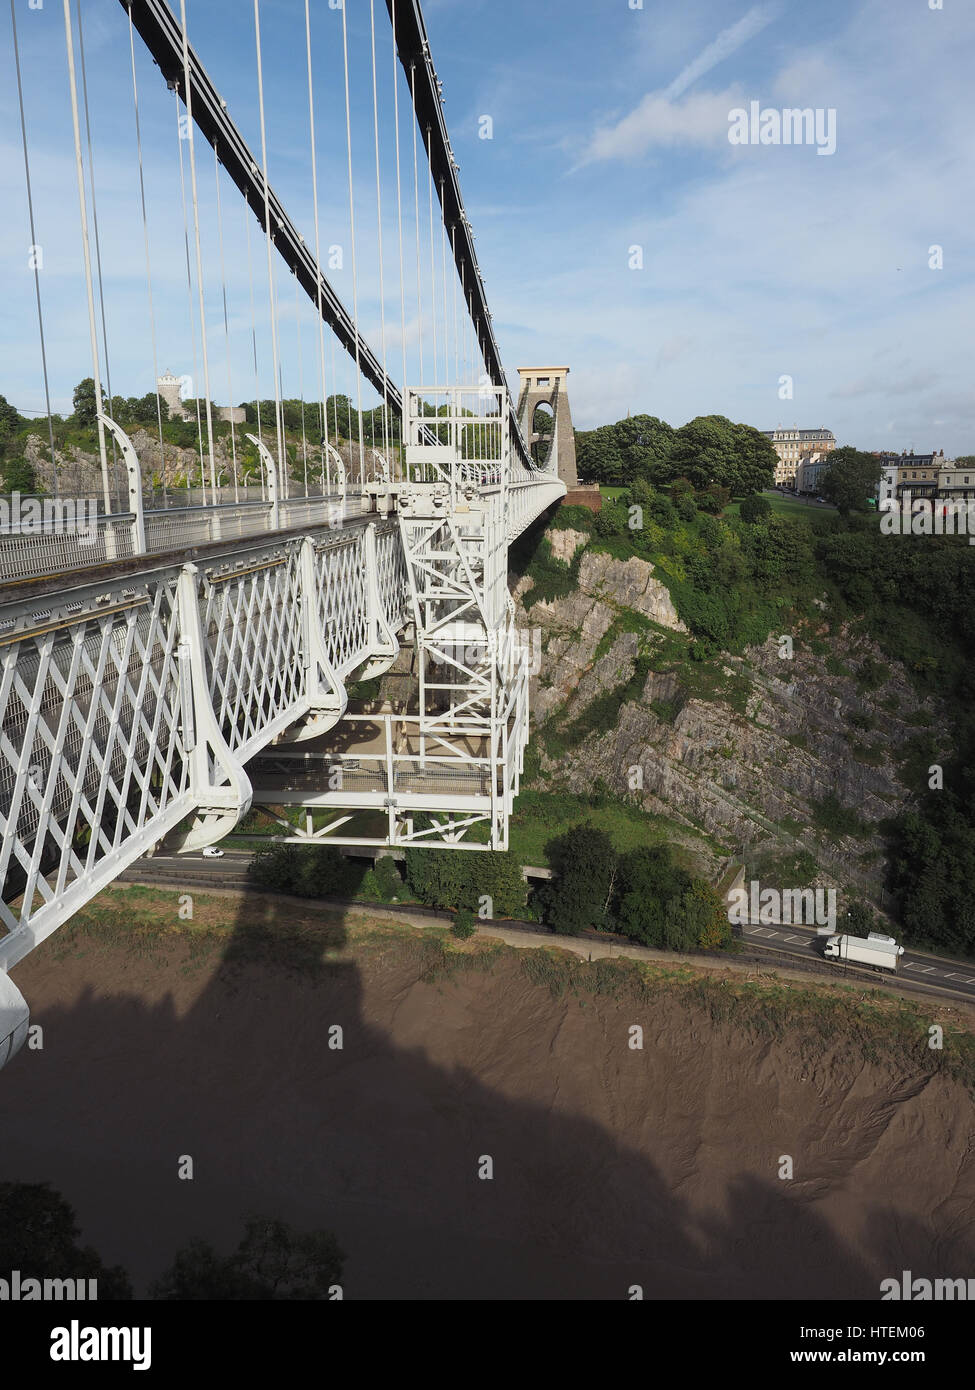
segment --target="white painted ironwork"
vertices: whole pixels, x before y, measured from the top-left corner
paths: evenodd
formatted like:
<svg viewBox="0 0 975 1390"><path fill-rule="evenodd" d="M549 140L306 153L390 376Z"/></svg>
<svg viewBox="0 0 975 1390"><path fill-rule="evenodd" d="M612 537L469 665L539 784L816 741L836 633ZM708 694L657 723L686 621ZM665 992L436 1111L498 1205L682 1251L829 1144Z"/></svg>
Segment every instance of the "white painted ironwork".
<svg viewBox="0 0 975 1390"><path fill-rule="evenodd" d="M129 511L132 517L131 528L131 554L145 554L146 544L143 510L143 491L140 465L134 446L125 431L109 416L99 413L98 419L102 426L113 435L120 447L126 471Z"/></svg>
<svg viewBox="0 0 975 1390"><path fill-rule="evenodd" d="M392 522L363 522L228 549L204 565L145 567L138 575L82 582L53 595L19 598L0 606L0 876L2 883L0 965L12 966L133 861L168 835L188 849L223 836L250 804L247 762L275 739L306 737L331 725L345 707L344 680L373 656L389 661L389 632L403 627L406 600L397 529ZM377 580L370 595L365 576L368 549L374 549Z"/></svg>
<svg viewBox="0 0 975 1390"><path fill-rule="evenodd" d="M282 747L261 756L253 766L256 805L303 807L306 812L304 829L272 811L293 840L368 845L432 844L476 849L507 848L508 821L520 779L527 736L530 651L515 625L515 612L507 587L507 548L514 536L566 492L562 482L548 474L531 475L511 458L507 393L501 388L408 390L404 396L405 479L370 489L395 497L415 651L416 712L392 711L385 703L371 713L345 712L340 740L326 738L300 752ZM386 815L383 834L361 835L350 828L350 813L381 807ZM374 660L364 674L378 670Z"/></svg>
<svg viewBox="0 0 975 1390"><path fill-rule="evenodd" d="M244 437L257 449L261 461L264 467L268 498L270 503L270 519L272 529L278 529L280 523L279 514L279 495L280 491L277 465L272 454L262 440L252 434L248 433Z"/></svg>
<svg viewBox="0 0 975 1390"><path fill-rule="evenodd" d="M512 465L506 393L491 387L485 391L408 392L404 420L406 478L373 484L381 507L364 517L369 496L279 498L274 467L268 470L269 500L222 507L145 513L143 541L148 550L222 541L222 547L193 563L167 564L133 554L139 516L100 518L99 537L109 526L131 572L73 573L53 595L12 585L0 607L0 877L0 967L13 965L137 858L165 838L188 850L225 836L253 803L306 807L305 831L293 836L351 843L503 848L527 738L529 653L517 630L506 580L508 542L565 491L560 481ZM396 711L382 701L374 714L348 709L348 682L382 675L396 660L406 630L414 644L415 699ZM384 833L360 835L346 813L382 810ZM29 547L56 538L11 532L4 538ZM276 522L273 533L247 542L236 533ZM336 788L325 771L337 763L343 773ZM435 418L420 398L441 396Z"/></svg>

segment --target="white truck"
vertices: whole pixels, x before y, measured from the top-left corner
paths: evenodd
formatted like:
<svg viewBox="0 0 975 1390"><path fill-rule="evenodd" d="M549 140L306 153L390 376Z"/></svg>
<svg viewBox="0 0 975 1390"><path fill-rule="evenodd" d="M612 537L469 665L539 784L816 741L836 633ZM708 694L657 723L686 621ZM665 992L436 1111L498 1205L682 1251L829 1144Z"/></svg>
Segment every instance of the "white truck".
<svg viewBox="0 0 975 1390"><path fill-rule="evenodd" d="M825 944L824 955L827 959L857 963L877 969L896 971L899 957L904 953L904 948L898 945L893 937L880 933L870 932L866 938L843 934L830 937Z"/></svg>

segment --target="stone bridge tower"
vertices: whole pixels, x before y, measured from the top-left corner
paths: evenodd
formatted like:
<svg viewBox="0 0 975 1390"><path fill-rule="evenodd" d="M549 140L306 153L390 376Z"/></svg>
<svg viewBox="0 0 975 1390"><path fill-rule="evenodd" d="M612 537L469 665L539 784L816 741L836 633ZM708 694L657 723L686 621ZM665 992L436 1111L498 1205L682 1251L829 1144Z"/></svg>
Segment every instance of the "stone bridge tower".
<svg viewBox="0 0 975 1390"><path fill-rule="evenodd" d="M533 454L541 463L550 462L570 491L578 486L574 437L566 384L569 367L518 368L520 383L517 418L523 435ZM543 414L551 413L551 429L539 429L535 413L538 406L549 407Z"/></svg>

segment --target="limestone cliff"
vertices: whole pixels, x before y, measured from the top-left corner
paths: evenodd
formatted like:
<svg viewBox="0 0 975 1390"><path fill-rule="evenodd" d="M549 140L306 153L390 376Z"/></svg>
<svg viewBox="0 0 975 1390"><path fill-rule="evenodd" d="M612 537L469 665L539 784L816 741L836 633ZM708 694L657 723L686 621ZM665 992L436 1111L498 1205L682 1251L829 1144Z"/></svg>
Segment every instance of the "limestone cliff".
<svg viewBox="0 0 975 1390"><path fill-rule="evenodd" d="M710 851L700 851L711 869L723 854L744 855L753 869L771 857L806 851L817 863L813 881L880 902L885 867L880 822L901 810L911 796L902 778L902 764L928 726L943 727L933 702L920 702L904 669L885 660L874 642L845 628L830 636L827 621L792 633L793 655L783 657L776 633L761 646L705 663L689 659L690 638L652 565L636 557L623 562L588 548L578 561L576 588L564 598L530 604L526 620L542 630L542 668L532 684L532 709L539 783L583 794L602 786L621 798L705 834ZM570 563L589 537L569 529L548 531L553 556ZM532 580L523 577L513 589L517 601L531 594Z"/></svg>

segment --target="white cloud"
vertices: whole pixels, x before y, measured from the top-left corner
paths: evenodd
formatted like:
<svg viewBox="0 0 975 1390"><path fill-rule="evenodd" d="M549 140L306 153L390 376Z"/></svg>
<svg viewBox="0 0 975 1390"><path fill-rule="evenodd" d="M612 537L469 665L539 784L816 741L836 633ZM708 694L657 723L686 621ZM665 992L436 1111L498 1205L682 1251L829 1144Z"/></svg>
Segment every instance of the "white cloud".
<svg viewBox="0 0 975 1390"><path fill-rule="evenodd" d="M671 146L680 144L727 145L728 112L742 100L737 94L729 91L724 93L705 93L693 95L680 102L672 102L664 92L649 93L632 112L614 125L595 131L577 167L600 160L637 158L654 146Z"/></svg>
<svg viewBox="0 0 975 1390"><path fill-rule="evenodd" d="M738 21L724 30L689 64L678 75L666 89L665 96L671 100L681 95L701 76L731 56L741 47L759 33L781 13L782 5L777 3L755 5Z"/></svg>
<svg viewBox="0 0 975 1390"><path fill-rule="evenodd" d="M696 80L727 59L770 24L781 12L782 4L775 1L754 6L737 22L725 29L690 62L665 89L647 93L636 108L614 124L598 129L591 138L577 167L600 160L636 158L654 146L667 146L685 143L711 145L727 139L728 111L740 98L728 94L702 93L681 102L677 102Z"/></svg>

